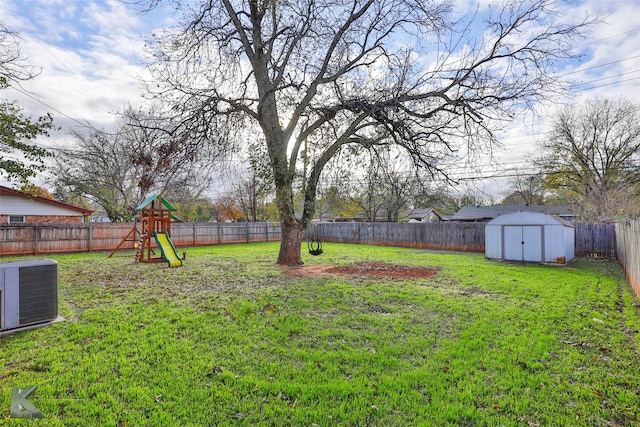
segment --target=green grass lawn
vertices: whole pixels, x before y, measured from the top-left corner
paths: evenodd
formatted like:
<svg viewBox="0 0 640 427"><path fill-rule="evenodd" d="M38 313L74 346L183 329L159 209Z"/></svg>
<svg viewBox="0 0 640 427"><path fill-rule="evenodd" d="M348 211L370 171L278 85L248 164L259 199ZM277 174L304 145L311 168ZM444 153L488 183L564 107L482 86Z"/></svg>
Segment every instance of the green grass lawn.
<svg viewBox="0 0 640 427"><path fill-rule="evenodd" d="M483 255L325 243L322 257L305 256L306 265L348 265L366 260L438 269L438 274L428 280L345 276L290 277L275 264L278 243L189 248L184 266L170 269L164 264L134 264L133 255L108 259L104 253L53 256L59 263L59 306L65 322L0 338L0 425L103 426L368 426L640 426L640 367L638 331L640 327L638 303L616 263L581 259L565 267L512 264L486 261ZM33 422L9 419L11 390L37 384L38 389L29 399L47 418Z"/></svg>

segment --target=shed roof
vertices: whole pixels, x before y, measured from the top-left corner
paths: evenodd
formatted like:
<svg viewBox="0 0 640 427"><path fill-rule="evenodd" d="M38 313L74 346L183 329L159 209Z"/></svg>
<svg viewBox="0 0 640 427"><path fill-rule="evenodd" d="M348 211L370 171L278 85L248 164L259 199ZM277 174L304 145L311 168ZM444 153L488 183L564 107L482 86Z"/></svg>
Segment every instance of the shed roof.
<svg viewBox="0 0 640 427"><path fill-rule="evenodd" d="M70 210L75 211L83 215L89 215L94 211L76 206L70 204L55 200L33 195L16 190L0 185L0 195L13 196L21 197L26 199L40 202L64 208Z"/></svg>
<svg viewBox="0 0 640 427"><path fill-rule="evenodd" d="M522 210L523 211L509 213L498 216L487 223L487 226L492 225L546 225L550 224L557 225L561 225L566 227L575 228L575 225L568 221L556 215L547 214L547 213L534 212Z"/></svg>
<svg viewBox="0 0 640 427"><path fill-rule="evenodd" d="M569 205L497 205L493 206L468 206L462 208L450 218L454 221L484 221L492 219L500 215L516 212L524 211L549 214L566 217L574 217L575 215L570 210Z"/></svg>

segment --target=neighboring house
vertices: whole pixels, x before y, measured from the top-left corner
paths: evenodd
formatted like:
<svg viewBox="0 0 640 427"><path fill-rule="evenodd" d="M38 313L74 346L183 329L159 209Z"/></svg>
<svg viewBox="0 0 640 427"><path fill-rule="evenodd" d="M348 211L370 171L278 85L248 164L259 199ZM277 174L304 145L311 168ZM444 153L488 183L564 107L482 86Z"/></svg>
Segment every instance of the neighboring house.
<svg viewBox="0 0 640 427"><path fill-rule="evenodd" d="M439 222L443 221L442 216L435 211L435 210L431 208L425 209L413 209L410 213L408 217L408 222L412 223L419 222L424 222L424 223L428 222L432 223L433 222Z"/></svg>
<svg viewBox="0 0 640 427"><path fill-rule="evenodd" d="M95 214L91 215L90 221L94 223L110 223L111 221L109 217L104 213L93 213Z"/></svg>
<svg viewBox="0 0 640 427"><path fill-rule="evenodd" d="M83 224L86 216L90 215L93 211L82 208L58 201L32 195L8 188L0 185L0 224L30 225L41 224Z"/></svg>
<svg viewBox="0 0 640 427"><path fill-rule="evenodd" d="M451 217L451 221L470 222L486 222L491 220L500 215L523 211L553 215L557 216L568 221L574 221L576 217L575 213L571 212L569 205L496 205L494 206L471 206L463 207Z"/></svg>

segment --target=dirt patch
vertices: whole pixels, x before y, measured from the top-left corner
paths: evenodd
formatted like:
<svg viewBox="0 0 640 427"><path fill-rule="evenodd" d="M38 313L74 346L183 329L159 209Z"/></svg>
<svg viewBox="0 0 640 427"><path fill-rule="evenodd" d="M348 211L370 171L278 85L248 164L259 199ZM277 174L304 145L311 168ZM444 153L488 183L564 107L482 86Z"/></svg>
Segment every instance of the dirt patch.
<svg viewBox="0 0 640 427"><path fill-rule="evenodd" d="M341 267L321 265L297 267L289 269L286 274L292 277L312 277L322 275L330 275L337 276L354 275L378 277L407 278L429 278L437 274L437 270L433 269L412 267L378 262L364 262Z"/></svg>

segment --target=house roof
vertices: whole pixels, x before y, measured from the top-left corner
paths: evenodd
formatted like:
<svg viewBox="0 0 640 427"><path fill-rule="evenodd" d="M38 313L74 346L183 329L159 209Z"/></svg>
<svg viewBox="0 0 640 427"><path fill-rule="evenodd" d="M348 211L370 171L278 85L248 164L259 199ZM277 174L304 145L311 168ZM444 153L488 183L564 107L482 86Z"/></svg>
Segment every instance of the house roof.
<svg viewBox="0 0 640 427"><path fill-rule="evenodd" d="M408 216L409 219L420 219L429 214L432 212L436 215L438 216L438 218L442 219L441 215L438 212L431 208L426 208L422 209L413 209Z"/></svg>
<svg viewBox="0 0 640 427"><path fill-rule="evenodd" d="M89 215L94 211L79 207L59 201L29 194L0 185L0 195L23 197L29 200L37 201L79 212L83 215Z"/></svg>
<svg viewBox="0 0 640 427"><path fill-rule="evenodd" d="M565 217L573 217L576 215L571 212L568 205L497 205L495 206L471 206L463 207L450 218L454 221L480 221L489 220L501 215L521 211L543 213Z"/></svg>

